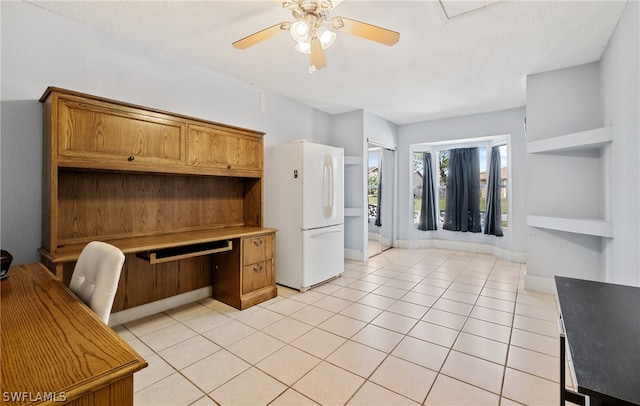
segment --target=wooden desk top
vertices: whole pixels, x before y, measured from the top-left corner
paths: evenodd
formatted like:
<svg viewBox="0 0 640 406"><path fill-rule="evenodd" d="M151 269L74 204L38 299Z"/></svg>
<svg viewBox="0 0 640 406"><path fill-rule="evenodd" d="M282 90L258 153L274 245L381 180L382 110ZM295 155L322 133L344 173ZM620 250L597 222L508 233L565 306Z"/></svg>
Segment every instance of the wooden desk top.
<svg viewBox="0 0 640 406"><path fill-rule="evenodd" d="M8 278L1 282L0 330L1 334L1 358L0 403L17 404L32 404L48 396L49 403L54 404L56 399L70 401L114 382L147 366L147 362L80 301L41 264L11 266ZM19 401L7 400L16 394L23 394Z"/></svg>
<svg viewBox="0 0 640 406"><path fill-rule="evenodd" d="M213 241L246 237L260 235L277 231L276 229L250 226L237 226L235 227L228 227L180 232L149 236L125 238L109 240L103 240L117 247L126 254L140 252L150 250L156 250L209 242ZM54 263L68 262L77 260L86 243L80 243L57 248L57 253L50 253L43 249L39 250L42 255L49 260Z"/></svg>
<svg viewBox="0 0 640 406"><path fill-rule="evenodd" d="M640 403L640 288L557 276L555 278L561 314L564 325L566 337L570 348L579 392L598 398L610 404L621 405L636 405Z"/></svg>

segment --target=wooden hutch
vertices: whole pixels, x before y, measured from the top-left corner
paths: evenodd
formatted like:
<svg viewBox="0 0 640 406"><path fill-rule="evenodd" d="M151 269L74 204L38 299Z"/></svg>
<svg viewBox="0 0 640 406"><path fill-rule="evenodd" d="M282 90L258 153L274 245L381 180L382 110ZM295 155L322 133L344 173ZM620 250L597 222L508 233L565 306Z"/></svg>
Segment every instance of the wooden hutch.
<svg viewBox="0 0 640 406"><path fill-rule="evenodd" d="M44 104L43 161L42 260L57 277L68 285L77 259L83 247L91 240L102 240L118 247L127 255L112 313L209 286L213 286L213 297L240 310L276 296L275 273L275 229L263 228L263 133L70 91L49 87L40 100Z"/></svg>

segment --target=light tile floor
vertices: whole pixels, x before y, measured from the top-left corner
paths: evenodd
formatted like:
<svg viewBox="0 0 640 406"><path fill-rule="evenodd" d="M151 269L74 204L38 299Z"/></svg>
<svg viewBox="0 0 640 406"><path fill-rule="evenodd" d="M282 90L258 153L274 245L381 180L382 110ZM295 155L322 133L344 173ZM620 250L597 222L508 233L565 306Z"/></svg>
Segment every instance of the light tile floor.
<svg viewBox="0 0 640 406"><path fill-rule="evenodd" d="M344 276L304 293L279 286L278 297L241 312L214 300L203 300L113 328L148 361L150 366L134 375L135 405L144 405L415 405L557 405L559 401L559 347L556 303L554 296L523 290L524 265L505 261L489 255L438 249L391 249L365 263L346 261Z"/></svg>

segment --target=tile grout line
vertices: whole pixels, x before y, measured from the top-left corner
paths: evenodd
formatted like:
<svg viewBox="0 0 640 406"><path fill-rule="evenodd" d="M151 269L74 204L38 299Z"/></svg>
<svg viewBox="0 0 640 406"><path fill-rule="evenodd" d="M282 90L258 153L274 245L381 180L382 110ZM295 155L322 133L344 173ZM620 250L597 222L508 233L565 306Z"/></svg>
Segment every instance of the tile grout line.
<svg viewBox="0 0 640 406"><path fill-rule="evenodd" d="M514 308L513 311L511 323L511 327L509 333L509 341L507 345L507 350L504 363L503 370L500 392L499 402L498 406L502 405L502 400L504 396L504 386L506 378L507 366L509 361L509 357L511 349L511 344L513 333L514 326L519 293L520 287L520 283L522 270L519 270L518 275L518 282L515 294ZM513 400L508 398L506 399Z"/></svg>
<svg viewBox="0 0 640 406"><path fill-rule="evenodd" d="M447 354L444 359L437 373L436 379L441 374L448 377L481 389L487 391L487 389L472 384L468 382L462 381L459 379L448 375L442 372L442 370L448 359L454 349L455 344L462 333L464 328L470 317L472 311L481 295L482 290L485 286L492 271L488 273L488 275L483 284L480 292L477 296L472 308L469 313L465 318L464 322L458 331L458 333L452 343L448 350ZM429 391L425 397L422 403L423 404L425 403L433 387L433 384ZM455 278L447 288L444 293L449 290L450 286L455 280ZM493 267L492 265L492 270L495 265L495 261ZM488 391L492 394L494 392ZM477 357L475 357L481 359L483 358ZM500 397L499 393L497 397ZM434 382L435 385L435 379Z"/></svg>
<svg viewBox="0 0 640 406"><path fill-rule="evenodd" d="M363 306L368 306L380 311L379 314L366 322L351 316L342 314L343 309L337 311L324 309L313 305L318 301L309 303L305 302L299 302L287 296L282 296L284 300L293 300L305 306L295 312L311 307L331 312L331 316L327 320L338 315L366 323L354 333L348 337L335 333L320 326L324 321L315 325L300 320L296 320L308 326L312 329L316 328L344 339L346 341L319 360L325 362L349 373L364 379L355 392L351 395L347 401L351 400L367 382L380 386L404 398L409 399L407 396L369 380L391 355L404 339L410 337L430 343L430 341L426 341L416 337L410 336L409 333L421 322L429 322L423 319L431 310L437 310L455 315L463 316L459 314L448 310L435 309L433 306L448 292L455 292L467 294L471 294L471 291L454 289L452 286L462 276L473 278L475 276L463 275L464 272L474 272L468 267L472 264L473 259L465 264L463 268L455 269L455 276L453 280L441 279L448 283L446 288L437 296L426 295L436 299L429 307L415 302L402 300L405 295L411 292L424 295L424 293L414 291L415 288L421 284L435 272L442 272L445 268L441 267L448 260L455 256L454 252L428 273L421 272L415 273L408 272L412 275L421 277L419 281L402 278L400 276L410 270L415 266L422 261L418 261L411 265L396 265L405 268L401 270L389 268L388 270L397 273L397 274L384 283L374 283L379 286L376 289L382 286L387 286L405 291L403 295L397 298L393 297L381 296L394 300L391 304L382 309L374 306L360 303ZM391 349L383 351L385 355L378 365L365 377L356 373L343 368L338 365L328 361L329 357L349 342L356 343L378 351L382 351L377 348L353 340L353 337L368 326L372 326L392 332L401 334L401 338ZM483 296L482 292L487 286L487 284L496 271L497 260L495 260L489 272L485 274L484 272L475 272L484 274L483 282L479 294L472 293L476 296L469 312L465 317L461 326L457 331L455 338L447 350L447 354L442 362L437 372L432 369L403 358L398 358L436 373L435 377L427 391L422 403L424 403L433 389L437 378L440 374L449 376L441 372L452 351L458 351L453 348L461 335L471 316L472 310L478 307L485 308L477 303L481 297L485 297L497 300L505 300L488 296ZM358 303L363 298L370 294L374 294L375 289L371 291L362 290L355 288L349 288L350 285L382 270L393 261L388 263L381 263L377 265L374 271L368 272L361 272L361 276L357 278L349 278L354 280L349 284L335 285L339 287L334 291L330 293L320 293L325 297L332 297L350 302L349 306ZM376 324L373 323L378 317L386 312L396 315L407 317L413 320L411 327L403 333L390 327ZM255 362L246 362L251 366L245 369L233 377L216 387L219 388L223 386L231 380L253 367L279 382L283 384L286 388L272 400L272 402L276 400L285 392L289 389L293 390L307 398L307 396L295 390L292 386L314 369L312 368L290 385L286 384L275 377L257 367L257 364L271 355L267 355L265 358ZM519 286L522 270L518 270L518 283L516 286L514 308L511 319L511 325L507 347L507 354L504 362L500 393L498 394L501 403L509 352L513 333L513 324L516 312L515 307L517 304L518 295L520 295ZM393 311L388 309L399 302L402 302L419 306L423 306L426 310L422 317L416 318L410 316L406 316L402 313ZM294 346L290 343L263 331L263 330L276 322L271 323L259 329L245 323L237 317L231 317L212 308L209 309L229 318L228 321L235 320L248 326L255 329L254 334L259 331L277 340L283 344L283 347L292 346L318 359L318 357ZM357 300L349 299L339 296L332 295L339 290L348 288L366 293ZM226 346L221 346L207 337L204 336L196 330L170 315L163 312L163 314L186 327L197 335L201 336L230 354L235 355L234 353L228 350ZM155 354L188 381L205 394L207 398L211 399L200 387L196 385L179 370L174 367L167 359L151 348L148 348ZM413 283L412 289L407 290L386 284L394 280ZM265 306L261 306L262 309L277 314L283 318L290 318L291 314L281 313L277 311L269 309ZM141 341L146 347L146 344L141 337L135 334L125 326L122 326L128 331L137 339ZM489 340L498 342L502 342L473 333L467 333L469 334ZM449 300L459 303L471 304L467 302L446 298ZM486 391L488 390L464 381L460 381L472 386L477 387ZM484 360L484 358L471 354L467 355ZM459 283L469 284L471 286L476 286L460 280ZM485 307L490 310L500 311L502 310ZM493 323L489 320L477 319L489 323ZM494 280L499 283L508 283L504 281ZM474 254L473 258L476 258L478 254ZM424 271L423 269L417 268L416 270ZM200 304L206 307L210 307L204 304ZM176 345L180 343L175 343L171 345ZM495 392L488 391L490 394ZM427 284L427 286L436 286ZM189 338L180 342L190 339ZM453 379L460 380L452 377ZM244 359L240 357L244 362Z"/></svg>

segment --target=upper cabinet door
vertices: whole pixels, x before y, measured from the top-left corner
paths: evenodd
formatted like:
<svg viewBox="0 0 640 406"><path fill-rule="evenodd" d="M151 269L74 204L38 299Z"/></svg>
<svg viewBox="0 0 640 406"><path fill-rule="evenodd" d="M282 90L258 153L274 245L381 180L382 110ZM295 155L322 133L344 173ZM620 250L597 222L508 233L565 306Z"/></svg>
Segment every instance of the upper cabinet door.
<svg viewBox="0 0 640 406"><path fill-rule="evenodd" d="M91 160L93 166L103 166L107 169L135 169L136 165L175 166L184 166L186 123L174 120L169 116L155 115L139 110L99 101L90 101L67 96L58 98L58 151L59 163L63 164L67 161Z"/></svg>
<svg viewBox="0 0 640 406"><path fill-rule="evenodd" d="M263 165L263 154L262 137L237 133L223 128L207 127L190 124L188 128L187 137L188 150L187 155L187 164L196 167L216 169L243 176L261 176Z"/></svg>

